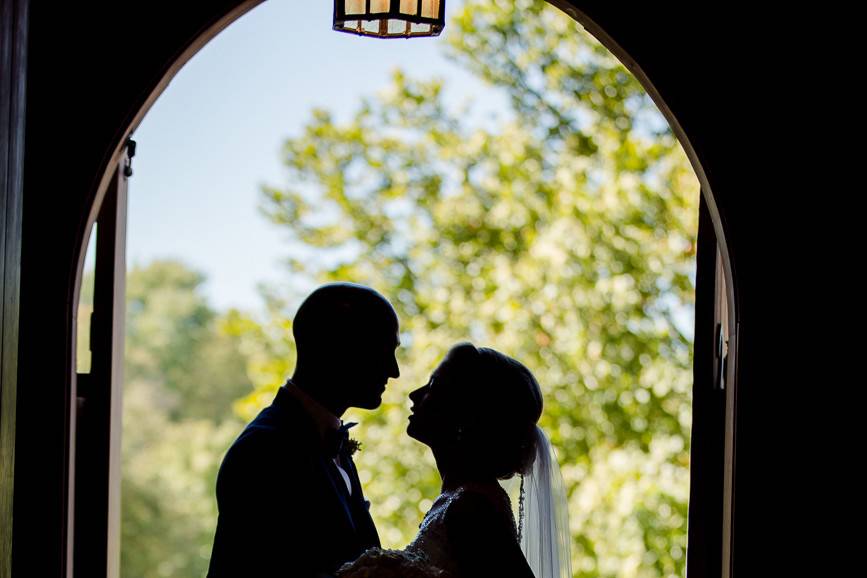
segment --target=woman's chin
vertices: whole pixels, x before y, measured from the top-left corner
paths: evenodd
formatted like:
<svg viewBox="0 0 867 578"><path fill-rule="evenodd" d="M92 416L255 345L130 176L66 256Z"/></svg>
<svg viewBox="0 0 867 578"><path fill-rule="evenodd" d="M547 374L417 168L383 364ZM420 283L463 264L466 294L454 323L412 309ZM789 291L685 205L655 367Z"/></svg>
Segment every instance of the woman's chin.
<svg viewBox="0 0 867 578"><path fill-rule="evenodd" d="M423 433L419 431L419 428L413 423L412 418L414 416L410 416L410 419L407 426L406 431L408 436L422 443L426 443L423 438Z"/></svg>

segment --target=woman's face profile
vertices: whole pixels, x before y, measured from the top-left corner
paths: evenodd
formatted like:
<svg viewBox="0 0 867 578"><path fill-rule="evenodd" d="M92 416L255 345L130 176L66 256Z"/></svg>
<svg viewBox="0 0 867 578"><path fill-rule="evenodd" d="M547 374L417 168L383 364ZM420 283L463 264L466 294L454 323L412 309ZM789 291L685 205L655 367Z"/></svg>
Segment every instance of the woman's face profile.
<svg viewBox="0 0 867 578"><path fill-rule="evenodd" d="M409 396L412 402L411 413L407 430L408 435L427 445L435 444L439 441L454 436L456 429L456 412L460 402L457 395L459 388L455 373L455 363L447 356L434 371L425 385L413 391Z"/></svg>

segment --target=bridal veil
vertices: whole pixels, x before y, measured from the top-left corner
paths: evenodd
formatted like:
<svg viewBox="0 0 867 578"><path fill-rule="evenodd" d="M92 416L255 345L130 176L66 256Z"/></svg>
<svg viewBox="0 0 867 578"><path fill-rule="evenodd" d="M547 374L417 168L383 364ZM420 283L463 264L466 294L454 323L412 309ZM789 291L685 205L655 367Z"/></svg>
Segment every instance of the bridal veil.
<svg viewBox="0 0 867 578"><path fill-rule="evenodd" d="M530 471L524 475L524 505L521 522L521 548L536 578L571 578L571 557L570 548L571 542L566 494L558 462L548 439L543 430L536 425L535 431L537 454Z"/></svg>

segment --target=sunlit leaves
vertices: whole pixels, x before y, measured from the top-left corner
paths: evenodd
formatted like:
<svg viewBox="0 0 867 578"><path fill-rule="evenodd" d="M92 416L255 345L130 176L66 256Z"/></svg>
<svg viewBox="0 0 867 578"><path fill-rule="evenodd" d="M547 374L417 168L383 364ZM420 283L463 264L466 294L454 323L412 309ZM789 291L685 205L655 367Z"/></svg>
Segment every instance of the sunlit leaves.
<svg viewBox="0 0 867 578"><path fill-rule="evenodd" d="M222 320L205 300L202 288L204 277L179 261L156 261L144 267L133 267L127 278L126 360L123 392L121 569L123 576L131 578L156 578L180 576L202 576L206 573L216 521L214 490L216 472L223 454L243 425L231 412L232 401L250 390L245 359L238 338L224 330L232 319Z"/></svg>
<svg viewBox="0 0 867 578"><path fill-rule="evenodd" d="M407 392L422 382L451 344L464 338L500 349L530 365L545 389L546 409L542 419L567 466L575 538L576 576L654 576L683 573L690 408L691 321L698 186L683 152L642 87L611 54L566 16L540 0L469 1L454 15L448 38L448 52L512 104L496 123L478 123L443 101L444 79L422 80L398 70L385 90L365 101L351 120L339 124L327 112L315 111L304 131L288 139L284 151L289 183L263 189L263 211L306 249L293 252L294 271L322 281L347 279L372 285L390 297L400 313L406 345L401 376L376 414L362 416L367 444L359 459L378 522L389 545L402 546L416 530L418 501L436 495L436 479L424 450L404 437Z"/></svg>
<svg viewBox="0 0 867 578"><path fill-rule="evenodd" d="M684 575L691 407L691 333L698 184L678 143L643 89L615 58L569 18L540 0L470 0L454 13L445 39L449 53L511 105L491 123L445 103L447 81L396 71L388 87L362 101L352 118L340 123L327 111L314 109L304 129L288 138L282 152L289 180L263 187L261 211L288 235L286 263L294 278L314 282L350 280L371 285L389 297L402 319L401 378L388 387L381 409L345 417L363 422L357 433L365 447L355 458L385 546L403 547L440 488L429 451L405 435L409 391L422 384L451 344L467 339L502 350L526 363L536 374L546 394L542 422L558 450L569 492L575 576L645 577ZM214 507L205 497L219 457L241 423L225 419L229 406L246 421L267 403L295 366L290 321L301 294L268 291L264 316L234 310L219 316L200 297L201 276L176 263L159 263L131 274L128 349L128 412L136 427L125 438L125 540L138 546L124 552L124 575L149 576L199 574Z"/></svg>

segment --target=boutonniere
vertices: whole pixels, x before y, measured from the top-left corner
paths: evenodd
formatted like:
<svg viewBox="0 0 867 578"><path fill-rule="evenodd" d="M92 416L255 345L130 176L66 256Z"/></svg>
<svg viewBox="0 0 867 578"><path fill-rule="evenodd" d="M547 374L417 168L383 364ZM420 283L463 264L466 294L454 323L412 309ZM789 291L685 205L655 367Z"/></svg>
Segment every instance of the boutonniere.
<svg viewBox="0 0 867 578"><path fill-rule="evenodd" d="M358 451L362 450L362 443L357 440L353 438L347 438L345 445L344 450L349 457L351 457Z"/></svg>
<svg viewBox="0 0 867 578"><path fill-rule="evenodd" d="M354 422L345 424L341 424L339 428L328 433L324 441L327 452L333 456L341 455L346 457L350 457L357 451L361 450L361 443L358 441L349 437L348 430L358 424Z"/></svg>

